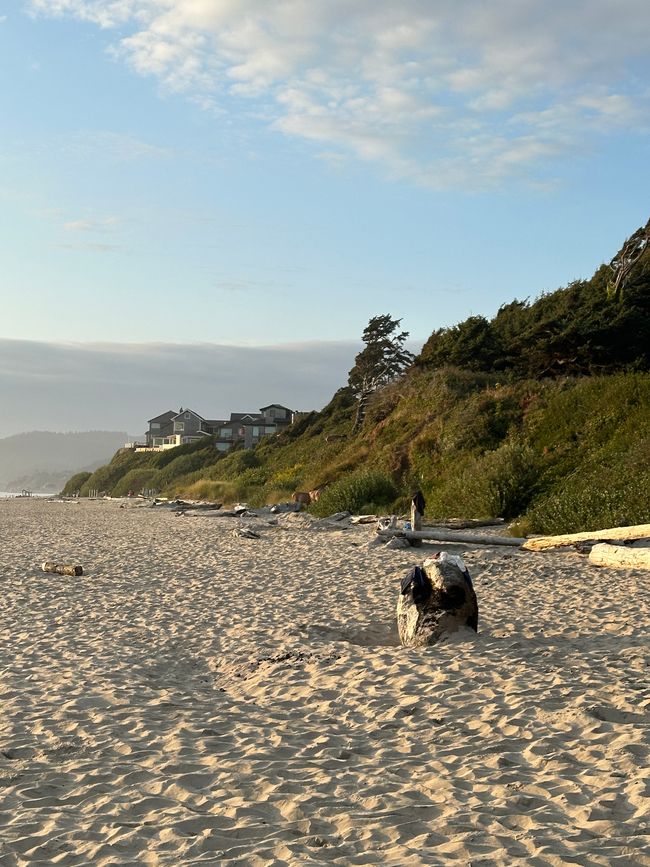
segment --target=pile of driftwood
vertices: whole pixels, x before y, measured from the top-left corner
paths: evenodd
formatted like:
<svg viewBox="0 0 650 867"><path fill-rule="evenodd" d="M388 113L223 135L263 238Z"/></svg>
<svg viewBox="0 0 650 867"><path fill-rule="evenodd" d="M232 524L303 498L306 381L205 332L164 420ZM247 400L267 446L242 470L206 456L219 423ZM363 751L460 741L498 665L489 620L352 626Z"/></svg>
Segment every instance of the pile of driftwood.
<svg viewBox="0 0 650 867"><path fill-rule="evenodd" d="M572 546L589 553L589 562L594 565L627 568L637 568L650 569L650 524L620 527L570 534L532 538L524 542L522 547L527 550L538 551Z"/></svg>
<svg viewBox="0 0 650 867"><path fill-rule="evenodd" d="M561 535L536 537L528 539L479 533L469 533L457 532L461 528L479 527L483 522L456 521L439 525L405 529L380 520L377 532L379 537L402 539L410 545L421 544L422 540L437 542L454 542L480 545L511 546L530 551L540 551L570 547L589 555L589 562L594 565L627 568L637 568L650 569L650 524L611 528Z"/></svg>

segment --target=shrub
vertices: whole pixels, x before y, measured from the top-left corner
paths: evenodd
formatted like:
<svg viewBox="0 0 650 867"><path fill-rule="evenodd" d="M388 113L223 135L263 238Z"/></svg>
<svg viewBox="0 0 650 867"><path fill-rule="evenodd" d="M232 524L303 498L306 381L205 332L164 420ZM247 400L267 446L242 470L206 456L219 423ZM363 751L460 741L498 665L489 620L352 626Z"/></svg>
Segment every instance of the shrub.
<svg viewBox="0 0 650 867"><path fill-rule="evenodd" d="M375 470L361 470L345 476L340 479L324 490L318 501L311 508L314 514L322 516L342 511L361 512L371 508L375 509L379 506L386 506L394 501L398 494L394 484L390 478L384 474Z"/></svg>
<svg viewBox="0 0 650 867"><path fill-rule="evenodd" d="M243 472L235 479L231 483L237 499L244 501L252 500L254 498L258 501L264 500L263 489L267 477L265 468L251 468Z"/></svg>
<svg viewBox="0 0 650 867"><path fill-rule="evenodd" d="M261 464L255 450L242 448L227 454L224 458L220 466L220 472L229 478L233 478L241 474L246 470L256 468Z"/></svg>
<svg viewBox="0 0 650 867"><path fill-rule="evenodd" d="M530 509L527 516L532 532L547 534L567 533L618 526L628 526L647 522L650 511L650 468L627 467L607 470L600 468L584 475L575 473L560 486L552 490Z"/></svg>
<svg viewBox="0 0 650 867"><path fill-rule="evenodd" d="M126 473L116 484L110 492L112 496L126 496L131 490L136 494L143 490L160 490L159 478L160 472L153 468L136 468Z"/></svg>
<svg viewBox="0 0 650 867"><path fill-rule="evenodd" d="M91 472L79 472L71 477L66 483L61 493L64 496L72 496L78 493L84 484L91 476Z"/></svg>
<svg viewBox="0 0 650 867"><path fill-rule="evenodd" d="M178 455L171 461L167 462L163 469L159 470L159 484L161 489L172 483L175 479L204 468L215 462L216 450L213 448L209 449L204 449Z"/></svg>
<svg viewBox="0 0 650 867"><path fill-rule="evenodd" d="M278 471L271 476L268 482L269 489L284 491L294 491L299 488L303 480L303 464L294 464L294 465Z"/></svg>
<svg viewBox="0 0 650 867"><path fill-rule="evenodd" d="M141 468L151 468L155 466L154 461L155 453L138 453L120 450L115 455L109 464L99 468L84 482L80 490L81 496L87 496L90 490L104 491L110 494L123 476L132 469Z"/></svg>
<svg viewBox="0 0 650 867"><path fill-rule="evenodd" d="M225 505L234 503L238 498L231 482L203 479L194 482L188 486L177 491L177 495L193 500L206 500L216 502L221 502Z"/></svg>
<svg viewBox="0 0 650 867"><path fill-rule="evenodd" d="M500 517L510 519L521 514L534 497L539 470L539 461L533 450L526 444L516 441L508 441L497 449L466 461L458 473L447 475L442 485L432 496L432 510L440 517L489 518Z"/></svg>

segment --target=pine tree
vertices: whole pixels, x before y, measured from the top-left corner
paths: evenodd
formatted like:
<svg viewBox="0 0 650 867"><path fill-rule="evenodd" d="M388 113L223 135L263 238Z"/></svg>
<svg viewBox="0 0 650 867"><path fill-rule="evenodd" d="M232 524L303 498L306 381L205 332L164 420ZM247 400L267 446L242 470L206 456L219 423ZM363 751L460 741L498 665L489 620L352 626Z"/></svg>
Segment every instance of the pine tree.
<svg viewBox="0 0 650 867"><path fill-rule="evenodd" d="M413 354L404 348L404 343L409 336L409 332L396 333L402 319L395 320L388 314L371 318L361 337L366 347L355 357L355 364L349 373L348 384L359 401L353 431L357 430L363 422L367 400L374 391L398 377L411 365L414 359Z"/></svg>

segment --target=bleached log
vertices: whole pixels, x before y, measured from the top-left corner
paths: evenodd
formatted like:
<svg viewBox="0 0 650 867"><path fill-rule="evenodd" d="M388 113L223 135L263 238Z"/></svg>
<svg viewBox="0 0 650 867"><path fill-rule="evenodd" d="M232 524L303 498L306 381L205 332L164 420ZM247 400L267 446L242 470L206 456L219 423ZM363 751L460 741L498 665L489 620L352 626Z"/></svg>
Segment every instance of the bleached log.
<svg viewBox="0 0 650 867"><path fill-rule="evenodd" d="M415 494L411 503L411 510L410 514L411 522L411 530L415 533L421 532L422 528L422 522L423 514L419 511ZM422 544L422 540L416 537L409 541L415 547L420 547Z"/></svg>
<svg viewBox="0 0 650 867"><path fill-rule="evenodd" d="M83 567L79 565L65 564L58 564L50 561L42 562L42 570L45 572L75 577L83 574Z"/></svg>
<svg viewBox="0 0 650 867"><path fill-rule="evenodd" d="M632 540L650 537L650 524L625 527L620 527L569 534L537 537L524 542L523 547L528 550L542 550L550 548L570 546L576 543L585 542L599 542Z"/></svg>
<svg viewBox="0 0 650 867"><path fill-rule="evenodd" d="M486 545L496 545L520 547L526 540L521 538L491 535L450 532L433 528L429 528L419 531L410 531L388 528L378 530L378 535L388 537L401 536L407 539L429 540L441 542L464 543Z"/></svg>
<svg viewBox="0 0 650 867"><path fill-rule="evenodd" d="M633 548L625 546L602 543L594 545L589 555L589 561L592 565L601 566L608 566L617 568L640 569L650 569L650 547L644 548Z"/></svg>

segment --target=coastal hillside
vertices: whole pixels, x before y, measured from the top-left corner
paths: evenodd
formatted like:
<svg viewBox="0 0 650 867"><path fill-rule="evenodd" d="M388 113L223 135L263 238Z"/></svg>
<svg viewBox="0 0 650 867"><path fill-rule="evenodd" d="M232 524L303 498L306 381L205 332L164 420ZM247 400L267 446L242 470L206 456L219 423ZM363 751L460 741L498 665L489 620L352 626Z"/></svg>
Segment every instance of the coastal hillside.
<svg viewBox="0 0 650 867"><path fill-rule="evenodd" d="M69 481L64 492L102 490L115 496L146 487L166 495L228 502L243 500L252 505L289 500L293 491L328 486L312 509L319 514L341 510L396 512L406 509L414 487L422 490L427 502L426 517L502 518L518 522L517 532L562 532L647 521L650 514L650 257L649 224L636 232L608 265L603 265L591 280L576 282L533 301L517 300L503 306L492 320L474 316L451 328L435 330L406 372L369 395L361 423L358 414L358 393L349 385L343 386L322 411L306 415L281 434L251 450L218 455L210 442L184 446L162 453L118 452L109 465Z"/></svg>
<svg viewBox="0 0 650 867"><path fill-rule="evenodd" d="M0 438L0 490L8 492L19 492L24 489L47 493L56 493L73 472L80 470L92 470L105 463L115 451L127 441L128 436L125 432L115 431L57 432L33 431Z"/></svg>

